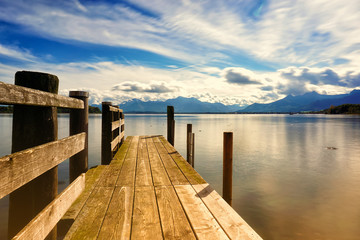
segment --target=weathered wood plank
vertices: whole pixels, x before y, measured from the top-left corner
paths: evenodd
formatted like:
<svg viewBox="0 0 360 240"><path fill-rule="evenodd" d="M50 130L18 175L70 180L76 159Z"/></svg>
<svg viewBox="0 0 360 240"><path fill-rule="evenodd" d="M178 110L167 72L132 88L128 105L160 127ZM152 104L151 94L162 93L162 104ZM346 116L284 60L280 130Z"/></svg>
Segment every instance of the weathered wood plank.
<svg viewBox="0 0 360 240"><path fill-rule="evenodd" d="M123 112L123 110L112 106L110 106L110 111L115 112Z"/></svg>
<svg viewBox="0 0 360 240"><path fill-rule="evenodd" d="M116 187L110 203L103 223L98 236L98 239L130 239L130 235L132 215L133 210L134 188L132 187Z"/></svg>
<svg viewBox="0 0 360 240"><path fill-rule="evenodd" d="M228 237L218 223L214 218L211 213L201 200L194 190L191 185L177 185L179 186L174 186L178 196L186 213L194 231L198 239L229 239Z"/></svg>
<svg viewBox="0 0 360 240"><path fill-rule="evenodd" d="M200 185L193 185L193 187L199 196L205 204L217 221L228 235L231 239L258 240L262 239L240 216L230 205L228 205L224 199L208 184L202 184Z"/></svg>
<svg viewBox="0 0 360 240"><path fill-rule="evenodd" d="M138 186L146 186L153 185L152 178L152 176L150 168L149 156L147 150L146 142L146 138L145 136L141 136L139 141L138 150L137 166L136 170L136 174L135 185Z"/></svg>
<svg viewBox="0 0 360 240"><path fill-rule="evenodd" d="M135 193L134 208L132 224L131 235L131 239L162 239L162 233L160 224L160 220L157 207L155 195L154 188L153 186L140 186L135 188Z"/></svg>
<svg viewBox="0 0 360 240"><path fill-rule="evenodd" d="M202 178L200 174L196 172L193 168L178 152L170 143L166 141L166 139L162 136L161 135L160 140L164 146L167 150L169 154L173 159L191 184L203 184L207 182Z"/></svg>
<svg viewBox="0 0 360 240"><path fill-rule="evenodd" d="M24 87L3 83L5 82L0 82L0 104L7 104L11 105L15 104L24 105L56 107L70 108L83 109L84 105L83 101L76 99L42 91Z"/></svg>
<svg viewBox="0 0 360 240"><path fill-rule="evenodd" d="M125 119L122 119L120 120L121 124L119 125L124 125L125 123Z"/></svg>
<svg viewBox="0 0 360 240"><path fill-rule="evenodd" d="M136 165L137 157L137 151L139 140L139 136L134 136L132 140L127 154L125 158L123 166L117 182L115 186L134 186L135 180Z"/></svg>
<svg viewBox="0 0 360 240"><path fill-rule="evenodd" d="M76 135L28 149L9 155L0 158L0 198L1 198L50 169L58 165L58 164L84 149L85 145L85 133L81 133Z"/></svg>
<svg viewBox="0 0 360 240"><path fill-rule="evenodd" d="M185 213L174 190L173 186L160 186L155 188L157 201L159 209L160 216L163 233L165 239L196 239L193 231L189 223Z"/></svg>
<svg viewBox="0 0 360 240"><path fill-rule="evenodd" d="M120 121L118 120L119 121L115 121L111 123L112 125L112 129L111 127L112 131L113 131L118 128L120 127Z"/></svg>
<svg viewBox="0 0 360 240"><path fill-rule="evenodd" d="M97 237L103 221L112 195L114 191L114 187L100 187L94 189L89 198L80 212L77 218L66 235L64 239L95 239Z"/></svg>
<svg viewBox="0 0 360 240"><path fill-rule="evenodd" d="M166 171L161 160L153 141L153 135L152 137L148 137L146 140L149 157L150 164L152 173L153 181L154 186L165 185L171 185L171 183Z"/></svg>
<svg viewBox="0 0 360 240"><path fill-rule="evenodd" d="M104 171L105 167L104 165L101 165L94 168L88 170L85 175L85 187L83 191L80 196L76 199L68 210L65 214L61 219L58 225L58 231L59 235L64 236L71 226L77 217L82 208L92 192L96 185L99 180L100 177Z"/></svg>
<svg viewBox="0 0 360 240"><path fill-rule="evenodd" d="M173 185L185 184L189 184L188 180L185 177L178 167L177 165L170 156L158 137L155 137L153 140L159 154L166 170L171 181Z"/></svg>
<svg viewBox="0 0 360 240"><path fill-rule="evenodd" d="M74 201L80 194L83 190L85 186L85 174L81 174L78 178L73 181L63 192L59 195L44 209L17 234L13 239L44 239L49 233L56 225L57 223Z"/></svg>
<svg viewBox="0 0 360 240"><path fill-rule="evenodd" d="M128 136L124 141L119 150L115 155L112 160L110 164L110 165L117 164L122 164L122 163L125 159L125 157L129 149L131 142L133 138L132 136Z"/></svg>
<svg viewBox="0 0 360 240"><path fill-rule="evenodd" d="M116 148L120 141L120 135L119 135L116 137L115 138L111 143L111 149L113 152L115 148Z"/></svg>

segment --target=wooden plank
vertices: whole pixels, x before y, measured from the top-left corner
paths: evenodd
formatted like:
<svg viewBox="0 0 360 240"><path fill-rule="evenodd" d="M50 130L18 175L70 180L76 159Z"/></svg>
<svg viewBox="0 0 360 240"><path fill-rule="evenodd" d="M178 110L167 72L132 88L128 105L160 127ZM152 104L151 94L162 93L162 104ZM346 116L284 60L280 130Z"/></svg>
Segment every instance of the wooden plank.
<svg viewBox="0 0 360 240"><path fill-rule="evenodd" d="M167 150L169 154L173 159L176 163L177 165L186 177L191 184L203 184L207 182L202 178L200 174L195 171L192 167L177 151L170 143L166 141L166 140L162 135L159 139Z"/></svg>
<svg viewBox="0 0 360 240"><path fill-rule="evenodd" d="M120 135L118 135L111 143L111 150L113 151L119 143L120 141Z"/></svg>
<svg viewBox="0 0 360 240"><path fill-rule="evenodd" d="M158 137L155 137L153 140L156 147L169 177L173 185L185 184L189 184L188 180L185 177L181 171L166 150Z"/></svg>
<svg viewBox="0 0 360 240"><path fill-rule="evenodd" d="M154 186L165 185L171 185L171 183L166 171L161 160L153 141L153 137L148 137L146 140L149 157L150 164L153 178L153 182Z"/></svg>
<svg viewBox="0 0 360 240"><path fill-rule="evenodd" d="M13 239L44 239L49 233L56 225L57 223L74 201L80 194L83 190L85 186L85 174L81 174L78 178L73 181L63 192L59 195L44 209L17 234Z"/></svg>
<svg viewBox="0 0 360 240"><path fill-rule="evenodd" d="M9 155L0 158L0 199L21 186L47 171L85 148L85 133L81 133L76 135L28 149Z"/></svg>
<svg viewBox="0 0 360 240"><path fill-rule="evenodd" d="M135 178L136 167L137 155L137 151L139 140L139 136L134 136L132 140L127 154L125 158L123 166L117 182L115 186L134 186Z"/></svg>
<svg viewBox="0 0 360 240"><path fill-rule="evenodd" d="M155 195L154 188L153 186L140 186L135 188L135 194L133 216L131 234L131 239L161 239L163 238L160 224L160 220L157 207Z"/></svg>
<svg viewBox="0 0 360 240"><path fill-rule="evenodd" d="M156 192L156 196L160 214L161 222L163 233L165 239L196 239L193 231L189 223L185 213L174 190L173 186L160 186L155 188Z"/></svg>
<svg viewBox="0 0 360 240"><path fill-rule="evenodd" d="M110 111L115 112L123 112L123 110L112 106L110 106Z"/></svg>
<svg viewBox="0 0 360 240"><path fill-rule="evenodd" d="M120 121L122 126L123 125L125 124L125 119L121 119Z"/></svg>
<svg viewBox="0 0 360 240"><path fill-rule="evenodd" d="M136 174L135 185L138 186L146 186L153 185L152 178L152 176L150 168L149 156L147 150L146 142L146 138L145 136L141 136L139 141L138 150L137 166L136 170Z"/></svg>
<svg viewBox="0 0 360 240"><path fill-rule="evenodd" d="M97 237L103 221L112 195L114 191L114 187L100 187L94 189L89 198L80 212L77 218L66 235L64 239L94 239Z"/></svg>
<svg viewBox="0 0 360 240"><path fill-rule="evenodd" d="M202 184L200 185L193 185L193 187L199 196L205 204L217 221L228 235L231 239L258 240L262 239L240 216L212 187L208 184Z"/></svg>
<svg viewBox="0 0 360 240"><path fill-rule="evenodd" d="M98 236L98 239L130 239L131 227L131 222L133 209L134 189L133 187L116 187L113 195L106 215Z"/></svg>
<svg viewBox="0 0 360 240"><path fill-rule="evenodd" d="M174 186L181 203L186 213L194 231L198 239L229 239L228 237L218 223L214 218L211 213L204 204L194 190L191 185L177 185L179 186Z"/></svg>
<svg viewBox="0 0 360 240"><path fill-rule="evenodd" d="M133 138L132 136L128 136L124 141L119 150L115 155L113 159L110 164L110 165L115 164L122 164L129 149L130 145L131 142Z"/></svg>
<svg viewBox="0 0 360 240"><path fill-rule="evenodd" d="M103 174L96 186L97 187L115 187L117 181L121 171L123 164L119 164L121 163L117 164L110 165L105 169Z"/></svg>
<svg viewBox="0 0 360 240"><path fill-rule="evenodd" d="M113 122L112 123L112 129L111 127L112 131L113 131L118 128L120 127L120 121L115 121Z"/></svg>
<svg viewBox="0 0 360 240"><path fill-rule="evenodd" d="M65 236L66 233L69 229L77 217L79 213L95 187L100 177L104 171L105 167L104 165L101 165L94 168L88 170L85 175L85 187L83 191L80 196L76 199L68 210L65 214L61 219L58 225L58 231L60 235Z"/></svg>
<svg viewBox="0 0 360 240"><path fill-rule="evenodd" d="M83 101L76 99L59 95L58 94L50 93L25 87L18 86L4 83L5 82L0 82L0 104L6 104L11 105L15 104L23 105L57 107L70 108L83 109L84 105Z"/></svg>

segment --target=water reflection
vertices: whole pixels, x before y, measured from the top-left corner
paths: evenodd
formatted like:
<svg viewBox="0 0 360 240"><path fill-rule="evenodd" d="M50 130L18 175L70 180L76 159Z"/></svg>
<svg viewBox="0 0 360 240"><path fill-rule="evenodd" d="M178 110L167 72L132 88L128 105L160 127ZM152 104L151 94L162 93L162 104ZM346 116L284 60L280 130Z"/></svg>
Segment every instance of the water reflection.
<svg viewBox="0 0 360 240"><path fill-rule="evenodd" d="M265 239L357 239L360 234L360 207L358 203L360 196L360 148L359 144L360 134L360 116L291 115L176 115L175 148L186 157L186 124L192 123L195 136L195 168L221 195L222 189L222 143L223 131L234 131L233 208ZM131 115L125 117L125 135L166 135L166 115ZM89 166L100 164L101 128L101 115L90 115L89 124ZM11 130L11 116L0 115L1 136L7 136L0 144L0 154L4 155L10 152ZM68 161L59 166L59 189L65 187L68 182ZM68 115L59 115L59 138L68 136ZM0 219L1 232L4 228L5 221L4 199L0 203L1 212ZM327 148L333 146L336 150ZM5 235L0 235L0 240Z"/></svg>

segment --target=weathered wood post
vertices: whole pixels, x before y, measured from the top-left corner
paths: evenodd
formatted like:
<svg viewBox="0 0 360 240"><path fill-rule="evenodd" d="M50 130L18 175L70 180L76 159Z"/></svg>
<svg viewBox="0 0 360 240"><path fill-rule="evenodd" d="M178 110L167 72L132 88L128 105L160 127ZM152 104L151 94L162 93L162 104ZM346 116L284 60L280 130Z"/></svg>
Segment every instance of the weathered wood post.
<svg viewBox="0 0 360 240"><path fill-rule="evenodd" d="M232 205L232 175L233 155L233 133L231 132L224 132L223 135L223 197L226 202L230 205Z"/></svg>
<svg viewBox="0 0 360 240"><path fill-rule="evenodd" d="M192 124L187 124L187 161L190 165L191 163L191 139L192 135L191 137L192 131Z"/></svg>
<svg viewBox="0 0 360 240"><path fill-rule="evenodd" d="M70 109L70 135L74 135L82 132L86 132L85 149L70 158L69 169L70 173L70 182L74 181L81 173L85 173L88 169L88 110L88 101L89 93L82 91L70 91L69 96L75 98L82 100L84 103L84 109Z"/></svg>
<svg viewBox="0 0 360 240"><path fill-rule="evenodd" d="M102 152L101 157L101 164L103 165L107 165L111 162L112 154L111 144L112 138L112 113L110 110L110 106L113 104L110 102L102 102L102 127L101 152Z"/></svg>
<svg viewBox="0 0 360 240"><path fill-rule="evenodd" d="M31 220L56 197L57 193L58 176L57 167L55 167L16 190L10 194L9 207L8 237L12 238ZM34 106L14 105L13 119L12 142L12 153L49 142L57 140L57 132L58 128L57 115L57 107L40 107ZM45 73L23 71L15 73L15 85L17 85L44 91L57 94L59 81L57 76ZM49 234L47 239L56 239L56 226Z"/></svg>
<svg viewBox="0 0 360 240"><path fill-rule="evenodd" d="M169 143L173 146L174 146L175 130L174 110L174 107L172 106L167 106L167 139Z"/></svg>
<svg viewBox="0 0 360 240"><path fill-rule="evenodd" d="M193 132L191 135L191 165L194 169L194 161L195 151L194 153L195 145L195 135Z"/></svg>
<svg viewBox="0 0 360 240"><path fill-rule="evenodd" d="M119 134L122 134L125 130L125 125L122 125L122 122L125 118L125 116L123 112L120 112L120 121L121 119L120 126L120 130ZM120 144L123 144L125 138L124 135L121 139Z"/></svg>

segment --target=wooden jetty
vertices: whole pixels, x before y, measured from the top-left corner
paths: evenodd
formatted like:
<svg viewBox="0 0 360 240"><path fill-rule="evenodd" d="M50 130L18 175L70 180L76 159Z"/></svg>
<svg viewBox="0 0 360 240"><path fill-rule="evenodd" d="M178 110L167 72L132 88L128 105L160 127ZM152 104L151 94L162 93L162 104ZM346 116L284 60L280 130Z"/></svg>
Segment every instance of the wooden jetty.
<svg viewBox="0 0 360 240"><path fill-rule="evenodd" d="M262 239L194 169L163 136L129 136L124 139L124 115L120 109L108 103L103 103L102 164L87 171L87 98L87 94L83 92L70 92L71 98L59 96L55 93L47 93L0 82L0 104L30 105L43 107L49 110L59 106L75 109L70 116L70 136L60 140L55 139L0 158L0 198L18 191L22 191L24 186L38 184L33 182L53 170L61 162L70 157L70 173L71 183L63 192L44 203L36 214L32 212L26 216L28 222L19 228L17 233L13 231L10 237L14 239L56 239L56 226L58 226L58 238L71 239ZM37 196L26 196L33 201ZM26 194L33 195L26 190Z"/></svg>

